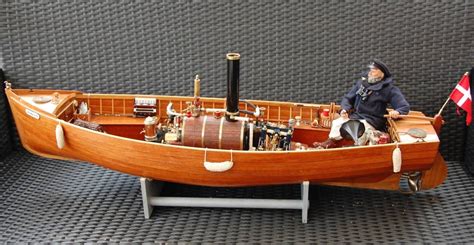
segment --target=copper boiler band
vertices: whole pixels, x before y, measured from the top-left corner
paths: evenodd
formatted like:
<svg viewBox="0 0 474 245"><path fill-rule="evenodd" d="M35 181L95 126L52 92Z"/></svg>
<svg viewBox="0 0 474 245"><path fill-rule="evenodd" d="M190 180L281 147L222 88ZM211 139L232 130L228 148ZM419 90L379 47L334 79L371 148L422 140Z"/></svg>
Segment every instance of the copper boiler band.
<svg viewBox="0 0 474 245"><path fill-rule="evenodd" d="M219 135L218 136L219 141L218 145L219 149L222 149L222 140L223 126L225 118L226 117L222 117L220 121L219 131Z"/></svg>
<svg viewBox="0 0 474 245"><path fill-rule="evenodd" d="M183 118L182 123L181 138L181 143L185 144L184 143L185 135L186 119L187 118Z"/></svg>
<svg viewBox="0 0 474 245"><path fill-rule="evenodd" d="M207 117L207 115L205 116L204 117L202 125L201 140L201 146L204 147L205 147L204 140L205 142L205 132Z"/></svg>
<svg viewBox="0 0 474 245"><path fill-rule="evenodd" d="M244 133L245 129L244 131L245 122L243 120L241 123L241 128L240 143L240 149L243 150Z"/></svg>

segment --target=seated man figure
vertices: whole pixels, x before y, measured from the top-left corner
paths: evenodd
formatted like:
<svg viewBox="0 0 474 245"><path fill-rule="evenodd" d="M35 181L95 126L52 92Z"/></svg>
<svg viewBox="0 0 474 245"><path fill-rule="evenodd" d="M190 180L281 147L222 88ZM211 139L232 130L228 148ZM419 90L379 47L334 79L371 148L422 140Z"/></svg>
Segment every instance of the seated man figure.
<svg viewBox="0 0 474 245"><path fill-rule="evenodd" d="M356 119L361 121L367 129L386 131L386 118L383 117L387 112L387 107L389 103L394 109L388 113L391 118L397 118L401 115L408 114L409 110L409 105L399 88L395 86L390 72L387 66L380 60L374 59L369 66L370 69L366 78L364 77L355 84L351 89L343 98L341 102L341 106L340 117L332 122L331 129L328 140L321 142L316 142L312 144L316 147L323 148L330 148L335 146L335 142L342 139L340 132L341 125L350 119ZM366 141L364 142L359 142L359 145L365 145ZM368 138L363 136L360 138Z"/></svg>

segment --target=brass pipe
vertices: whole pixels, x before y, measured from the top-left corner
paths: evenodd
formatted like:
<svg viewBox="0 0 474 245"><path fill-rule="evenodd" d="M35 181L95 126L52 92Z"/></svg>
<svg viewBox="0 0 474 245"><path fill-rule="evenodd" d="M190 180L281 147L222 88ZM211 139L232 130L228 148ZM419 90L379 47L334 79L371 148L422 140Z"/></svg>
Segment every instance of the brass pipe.
<svg viewBox="0 0 474 245"><path fill-rule="evenodd" d="M200 80L199 75L196 75L195 79L194 80L194 96L195 98L200 97Z"/></svg>

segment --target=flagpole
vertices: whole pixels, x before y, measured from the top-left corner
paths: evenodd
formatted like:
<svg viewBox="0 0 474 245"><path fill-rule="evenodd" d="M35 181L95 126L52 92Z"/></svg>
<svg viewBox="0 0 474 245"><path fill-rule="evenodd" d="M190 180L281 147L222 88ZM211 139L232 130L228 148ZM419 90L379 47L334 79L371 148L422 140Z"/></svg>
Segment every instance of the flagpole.
<svg viewBox="0 0 474 245"><path fill-rule="evenodd" d="M439 115L437 116L441 115L442 112L449 101L450 100L450 96L449 95L447 99L439 111L437 115ZM466 76L469 75L469 72L465 72L464 76L465 74Z"/></svg>
<svg viewBox="0 0 474 245"><path fill-rule="evenodd" d="M437 114L438 116L441 115L442 112L449 101L450 99L450 98L449 96Z"/></svg>

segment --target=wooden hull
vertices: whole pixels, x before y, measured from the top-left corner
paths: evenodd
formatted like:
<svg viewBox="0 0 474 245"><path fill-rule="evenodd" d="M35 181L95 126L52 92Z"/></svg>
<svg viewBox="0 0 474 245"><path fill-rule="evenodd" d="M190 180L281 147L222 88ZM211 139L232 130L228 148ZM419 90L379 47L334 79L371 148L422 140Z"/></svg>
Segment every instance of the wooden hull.
<svg viewBox="0 0 474 245"><path fill-rule="evenodd" d="M392 170L392 152L397 146L393 144L357 147L349 147L321 150L295 151L253 151L206 149L201 148L152 143L89 130L58 119L56 115L40 110L9 89L6 92L22 144L30 152L48 158L81 160L93 163L117 171L137 176L158 180L187 184L207 186L252 186L300 183L304 181L334 185L377 189L396 189L393 184L399 180ZM399 143L402 154L402 172L422 171L426 175L434 165L445 169L430 174L433 183L424 186L425 189L433 188L442 183L446 175L444 161L438 154L439 140L425 142ZM204 166L206 150L207 152L207 161L220 162L232 159L234 167L224 172L209 172ZM64 131L65 145L61 150L57 146L55 131L59 123ZM385 187L377 188L377 183ZM32 116L32 112L40 117Z"/></svg>

